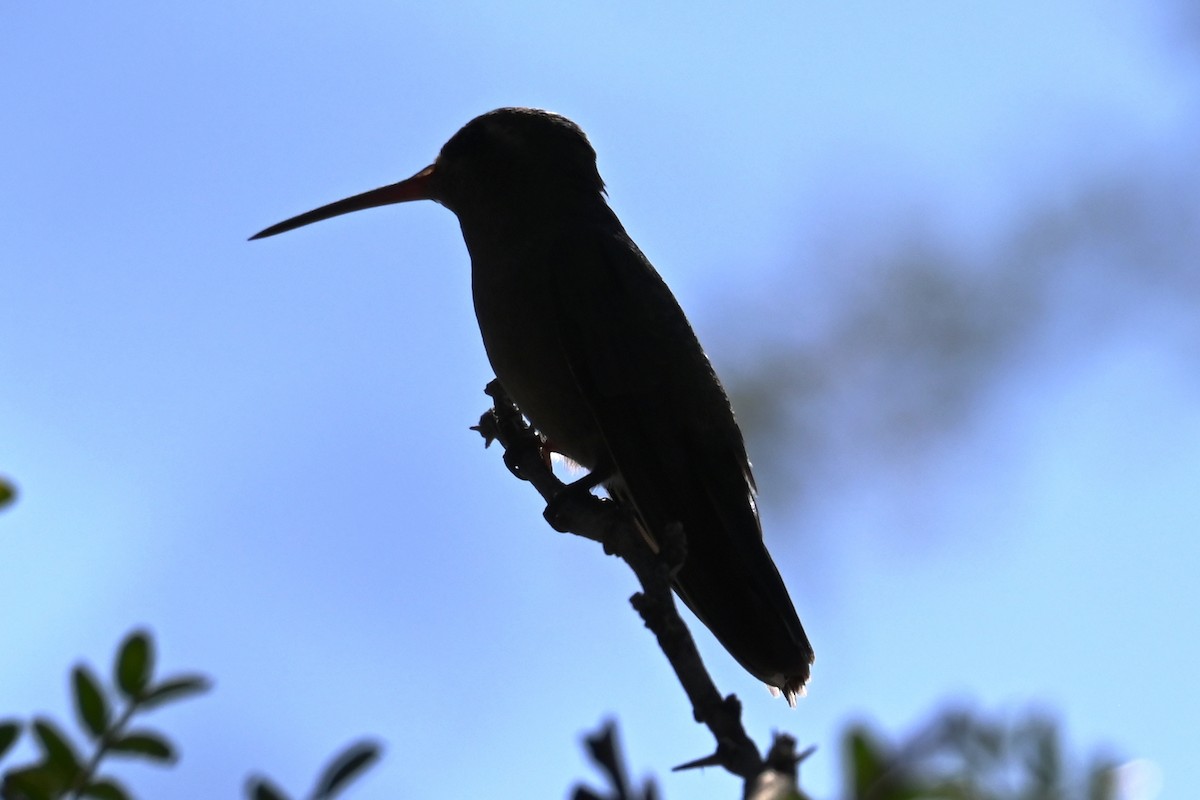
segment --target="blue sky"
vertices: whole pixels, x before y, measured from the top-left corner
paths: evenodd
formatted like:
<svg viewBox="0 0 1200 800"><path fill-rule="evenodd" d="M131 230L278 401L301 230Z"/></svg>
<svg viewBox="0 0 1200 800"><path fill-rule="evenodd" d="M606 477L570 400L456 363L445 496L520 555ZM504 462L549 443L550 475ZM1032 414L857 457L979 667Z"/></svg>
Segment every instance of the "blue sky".
<svg viewBox="0 0 1200 800"><path fill-rule="evenodd" d="M656 771L668 797L729 797L731 778L666 771L711 749L654 645L624 601L634 588L629 572L585 542L549 532L537 501L471 433L489 376L468 297L469 265L453 215L430 203L368 212L250 245L251 232L310 207L413 174L472 116L501 105L545 106L574 118L591 134L614 208L677 293L723 372L750 358L761 329L824 315L823 293L869 278L869 265L829 267L822 254L871 250L874 238L916 227L969 252L984 252L1035 203L1053 202L1083 175L1187 162L1197 131L1196 65L1168 5L1111 1L966 7L957 3L696 5L392 3L14 6L1 13L0 79L6 100L0 221L0 470L21 486L21 502L1 517L0 712L66 714L65 671L79 656L104 663L121 634L137 623L157 631L164 665L205 671L218 682L211 697L160 715L184 749L175 771L126 770L145 796L231 797L254 769L299 792L328 753L363 733L384 739L389 752L359 794L429 796L451 778L461 795L560 796L589 773L577 741L609 714L619 718L633 769ZM969 425L911 462L867 468L794 505L769 497L766 535L819 653L809 697L790 712L699 634L720 687L743 697L750 734L763 743L776 728L823 747L806 768L806 787L832 796L835 731L862 716L901 732L950 696L1002 711L1040 703L1061 713L1073 741L1156 763L1168 797L1200 780L1191 747L1200 706L1190 669L1200 656L1196 636L1200 447L1194 306L1179 298L1122 315L1099 336L1054 313L1018 364L980 403ZM802 299L793 309L777 292L782 281ZM758 301L764 313L730 322Z"/></svg>

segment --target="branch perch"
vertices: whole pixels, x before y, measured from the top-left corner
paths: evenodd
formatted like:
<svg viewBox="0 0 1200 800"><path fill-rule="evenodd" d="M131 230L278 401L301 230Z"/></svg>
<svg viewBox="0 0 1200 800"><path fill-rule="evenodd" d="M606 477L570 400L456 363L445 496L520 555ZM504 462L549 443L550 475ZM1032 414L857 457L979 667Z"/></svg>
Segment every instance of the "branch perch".
<svg viewBox="0 0 1200 800"><path fill-rule="evenodd" d="M497 440L504 449L504 462L516 476L531 483L548 504L546 515L552 527L602 543L606 553L618 556L632 568L643 590L629 600L656 638L691 702L696 721L707 726L717 741L716 753L676 768L683 769L704 766L720 766L745 780L747 789L768 766L741 724L741 704L733 694L722 698L709 675L689 631L678 612L671 588L672 576L686 557L686 534L677 523L658 533L663 552L655 555L638 532L630 514L615 503L592 495L589 491L573 491L554 475L543 454L543 439L529 425L497 379L492 381L484 391L494 400L494 407L482 415L477 429L488 445Z"/></svg>

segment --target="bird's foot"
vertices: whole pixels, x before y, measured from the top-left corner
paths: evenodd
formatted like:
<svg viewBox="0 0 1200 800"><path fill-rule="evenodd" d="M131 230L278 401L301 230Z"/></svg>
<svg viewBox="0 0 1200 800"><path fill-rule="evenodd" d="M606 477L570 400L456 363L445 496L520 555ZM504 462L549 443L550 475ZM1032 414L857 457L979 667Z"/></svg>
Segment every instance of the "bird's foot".
<svg viewBox="0 0 1200 800"><path fill-rule="evenodd" d="M569 520L569 509L584 496L593 499L598 499L591 495L591 490L605 480L607 476L599 471L594 471L569 484L562 487L548 503L543 513L544 518L556 531L564 533L571 531Z"/></svg>
<svg viewBox="0 0 1200 800"><path fill-rule="evenodd" d="M537 468L531 465L529 454L531 450L537 452L533 458L540 459L549 471L549 454L545 449L545 439L525 423L520 411L507 396L498 380L492 380L484 391L495 399L495 406L482 414L479 423L470 427L484 438L485 449L494 441L501 441L504 446L503 461L513 475L523 480L530 480L527 470Z"/></svg>

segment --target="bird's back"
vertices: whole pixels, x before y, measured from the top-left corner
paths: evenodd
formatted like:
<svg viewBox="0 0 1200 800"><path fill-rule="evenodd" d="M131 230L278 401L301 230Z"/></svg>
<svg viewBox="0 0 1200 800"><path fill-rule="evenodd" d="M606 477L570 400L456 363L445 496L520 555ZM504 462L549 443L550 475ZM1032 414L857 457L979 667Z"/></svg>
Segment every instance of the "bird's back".
<svg viewBox="0 0 1200 800"><path fill-rule="evenodd" d="M528 326L532 314L541 344L531 350L517 349L492 360L499 378L555 449L589 467L613 472L607 486L615 499L631 507L652 538L674 521L683 524L688 556L675 581L678 594L748 671L793 698L807 680L812 651L785 586L763 543L749 461L728 398L674 296L605 205L586 224L564 228L543 252L526 255L538 263L525 266L548 286L521 296L521 323L509 319L507 326ZM486 312L479 315L486 342L489 336L485 317L497 316Z"/></svg>

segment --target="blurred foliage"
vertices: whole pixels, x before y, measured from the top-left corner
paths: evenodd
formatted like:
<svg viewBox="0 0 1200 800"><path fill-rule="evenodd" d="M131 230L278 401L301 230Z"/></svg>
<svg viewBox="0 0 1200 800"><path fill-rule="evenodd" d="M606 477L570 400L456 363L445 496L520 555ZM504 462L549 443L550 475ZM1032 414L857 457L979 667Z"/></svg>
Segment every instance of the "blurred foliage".
<svg viewBox="0 0 1200 800"><path fill-rule="evenodd" d="M16 499L17 491L15 485L3 476L0 476L0 510L9 505Z"/></svg>
<svg viewBox="0 0 1200 800"><path fill-rule="evenodd" d="M837 796L846 800L1118 800L1117 763L1110 758L1094 757L1082 768L1072 758L1057 721L1047 715L1031 711L1013 719L948 707L937 712L914 733L898 743L890 743L884 735L864 724L851 724L842 732L839 746L845 785ZM661 796L652 780L646 780L641 791L633 789L616 744L615 724L609 722L584 741L592 760L601 768L611 788L605 794L581 785L570 795L575 800L655 800ZM784 768L766 775L748 793L750 800L810 800L797 784L795 770ZM811 747L792 762L802 761L811 751Z"/></svg>
<svg viewBox="0 0 1200 800"><path fill-rule="evenodd" d="M118 646L111 672L111 686L104 684L89 665L80 663L71 670L71 694L82 745L75 742L58 722L39 715L26 724L15 718L0 718L0 763L14 750L24 732L28 732L39 754L32 762L0 771L0 799L5 800L51 800L89 798L96 800L131 800L135 795L121 782L105 772L111 756L118 755L164 765L176 763L179 749L162 731L132 725L134 718L154 709L207 692L212 686L208 678L195 673L155 679L155 644L149 631L135 629ZM332 800L379 758L380 747L364 740L345 749L322 772L313 791L308 796L314 800ZM286 800L289 796L271 786L263 778L249 780L246 795L257 800Z"/></svg>
<svg viewBox="0 0 1200 800"><path fill-rule="evenodd" d="M952 708L939 711L915 733L895 744L864 724L851 724L841 735L839 744L845 781L840 797L856 800L1117 800L1116 762L1097 757L1081 768L1070 756L1057 722L1045 714L1031 713L1009 720ZM177 761L178 748L163 732L130 724L146 712L209 691L211 681L196 673L156 679L154 642L149 632L135 629L118 646L111 671L111 685L104 684L90 666L80 663L71 670L72 698L82 743L78 743L55 721L40 715L27 724L13 718L0 718L0 764L5 761L27 731L39 754L32 762L0 770L0 797L4 800L58 800L63 799L128 800L136 796L106 770L111 756L120 755L167 766ZM585 740L586 752L603 773L608 789L598 790L580 784L571 793L572 800L659 800L661 795L654 781L632 782L622 759L614 722L608 722ZM794 739L780 735L767 756L768 769L747 792L752 800L809 800L798 787L796 766L813 752L813 747L796 756ZM346 747L323 769L306 797L312 800L334 800L379 759L381 746L363 739ZM288 800L292 797L262 775L249 778L244 791L248 800Z"/></svg>
<svg viewBox="0 0 1200 800"><path fill-rule="evenodd" d="M617 736L617 728L614 722L608 721L595 733L585 737L584 744L590 758L602 771L607 782L611 788L606 795L583 785L576 786L571 795L572 800L658 800L660 795L654 781L647 779L639 790L635 788L629 777L621 754Z"/></svg>
<svg viewBox="0 0 1200 800"><path fill-rule="evenodd" d="M1057 723L1047 715L1031 712L1012 721L985 717L959 709L944 709L917 732L898 744L889 744L882 735L862 724L850 725L842 737L842 758L846 784L845 796L859 800L1053 800L1113 800L1117 799L1116 761L1094 756L1086 767L1075 766L1068 757L1066 743Z"/></svg>
<svg viewBox="0 0 1200 800"><path fill-rule="evenodd" d="M363 740L350 745L332 759L318 777L314 789L306 796L312 800L332 800L375 763L381 756L381 746L371 741ZM281 790L268 779L261 776L253 776L247 782L246 795L249 800L289 800L290 796Z"/></svg>
<svg viewBox="0 0 1200 800"><path fill-rule="evenodd" d="M205 692L211 687L207 677L186 674L158 681L154 679L154 645L149 632L136 630L127 635L118 648L112 670L112 687L104 686L88 664L76 664L71 673L73 707L86 744L77 746L58 723L46 717L34 717L28 728L41 754L33 763L4 771L0 792L5 800L52 800L63 797L120 800L133 797L121 783L100 771L110 755L122 755L161 764L173 764L178 757L175 745L162 733L149 728L130 728L134 717L160 706ZM24 726L16 720L0 723L0 759L15 744ZM90 749L90 755L80 755Z"/></svg>
<svg viewBox="0 0 1200 800"><path fill-rule="evenodd" d="M961 431L1009 379L1034 365L1073 362L1127 325L1151 331L1166 345L1193 359L1200 343L1200 174L1192 164L1164 164L1149 156L1133 171L1091 179L1027 207L1022 217L986 247L952 246L946 233L906 230L889 236L864 220L869 236L833 236L838 245L808 258L800 281L791 270L752 308L733 308L734 316L766 330L752 346L741 345L738 353L760 353L755 362L723 368L761 481L764 501L795 502L795 486L811 488L866 475L872 465L909 467L914 459L936 448L946 435ZM725 326L726 330L746 331L743 324Z"/></svg>

